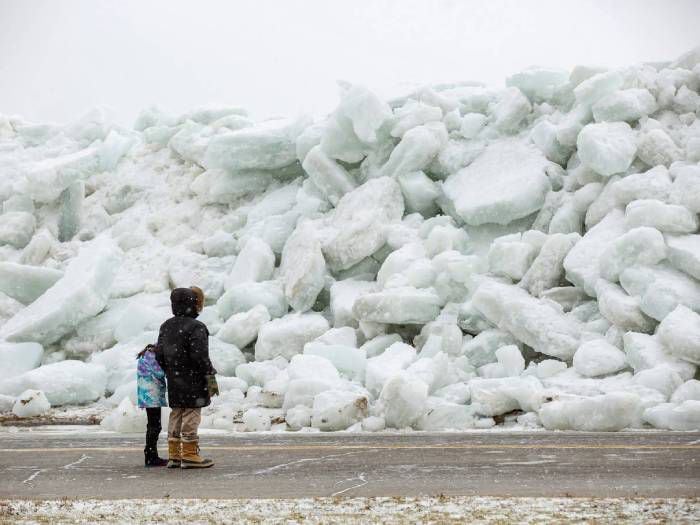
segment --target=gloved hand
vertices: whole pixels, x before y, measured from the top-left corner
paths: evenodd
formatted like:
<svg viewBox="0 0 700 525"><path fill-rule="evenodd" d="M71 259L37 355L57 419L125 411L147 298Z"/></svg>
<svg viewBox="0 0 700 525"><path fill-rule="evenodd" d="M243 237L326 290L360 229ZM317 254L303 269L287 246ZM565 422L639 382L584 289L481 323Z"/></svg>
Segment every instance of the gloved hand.
<svg viewBox="0 0 700 525"><path fill-rule="evenodd" d="M217 381L215 375L207 375L206 377L207 381L207 385L208 391L210 397L217 396L219 395L219 389Z"/></svg>

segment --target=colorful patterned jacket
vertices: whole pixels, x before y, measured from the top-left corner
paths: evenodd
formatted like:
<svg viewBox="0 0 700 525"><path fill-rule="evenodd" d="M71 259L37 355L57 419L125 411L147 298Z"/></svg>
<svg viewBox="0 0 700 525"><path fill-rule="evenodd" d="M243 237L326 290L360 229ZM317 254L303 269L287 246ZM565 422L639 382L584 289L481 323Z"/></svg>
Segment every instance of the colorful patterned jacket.
<svg viewBox="0 0 700 525"><path fill-rule="evenodd" d="M153 351L147 351L138 359L137 370L137 389L138 407L143 408L155 408L167 406L166 395L166 386L165 373L157 362Z"/></svg>

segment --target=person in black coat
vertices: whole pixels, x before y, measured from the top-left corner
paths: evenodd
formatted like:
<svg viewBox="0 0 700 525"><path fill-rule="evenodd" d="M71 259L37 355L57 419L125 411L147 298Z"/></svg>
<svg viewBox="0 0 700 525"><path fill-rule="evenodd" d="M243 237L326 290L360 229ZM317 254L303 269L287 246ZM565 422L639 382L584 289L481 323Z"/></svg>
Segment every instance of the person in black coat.
<svg viewBox="0 0 700 525"><path fill-rule="evenodd" d="M168 399L171 410L168 428L169 460L168 467L201 468L213 466L213 461L199 456L199 447L198 428L201 421L201 408L210 405L211 395L218 394L215 377L216 372L209 358L208 345L209 333L205 324L196 319L204 304L204 295L199 288L175 288L171 294L172 311L174 316L161 325L157 344L156 359L165 373L167 382Z"/></svg>

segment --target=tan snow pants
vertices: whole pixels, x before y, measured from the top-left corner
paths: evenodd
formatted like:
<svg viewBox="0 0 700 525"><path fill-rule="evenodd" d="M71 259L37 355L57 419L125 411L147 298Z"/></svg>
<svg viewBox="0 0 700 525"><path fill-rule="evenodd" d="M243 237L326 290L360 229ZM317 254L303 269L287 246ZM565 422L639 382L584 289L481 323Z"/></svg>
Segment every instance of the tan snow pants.
<svg viewBox="0 0 700 525"><path fill-rule="evenodd" d="M170 414L168 428L168 438L177 440L181 439L184 442L194 442L198 441L198 430L201 420L201 408L173 408Z"/></svg>

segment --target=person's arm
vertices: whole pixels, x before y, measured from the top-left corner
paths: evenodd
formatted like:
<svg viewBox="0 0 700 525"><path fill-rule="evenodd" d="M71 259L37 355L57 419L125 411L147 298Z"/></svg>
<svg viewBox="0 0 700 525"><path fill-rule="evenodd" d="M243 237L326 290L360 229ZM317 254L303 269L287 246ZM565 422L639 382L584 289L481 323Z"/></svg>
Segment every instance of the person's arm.
<svg viewBox="0 0 700 525"><path fill-rule="evenodd" d="M154 351L156 361L163 371L165 370L162 340L163 338L162 333L162 329L161 327L156 345Z"/></svg>
<svg viewBox="0 0 700 525"><path fill-rule="evenodd" d="M190 336L190 356L195 369L204 375L213 375L217 373L212 364L209 357L208 344L209 333L207 329L204 325L200 325L193 330Z"/></svg>

